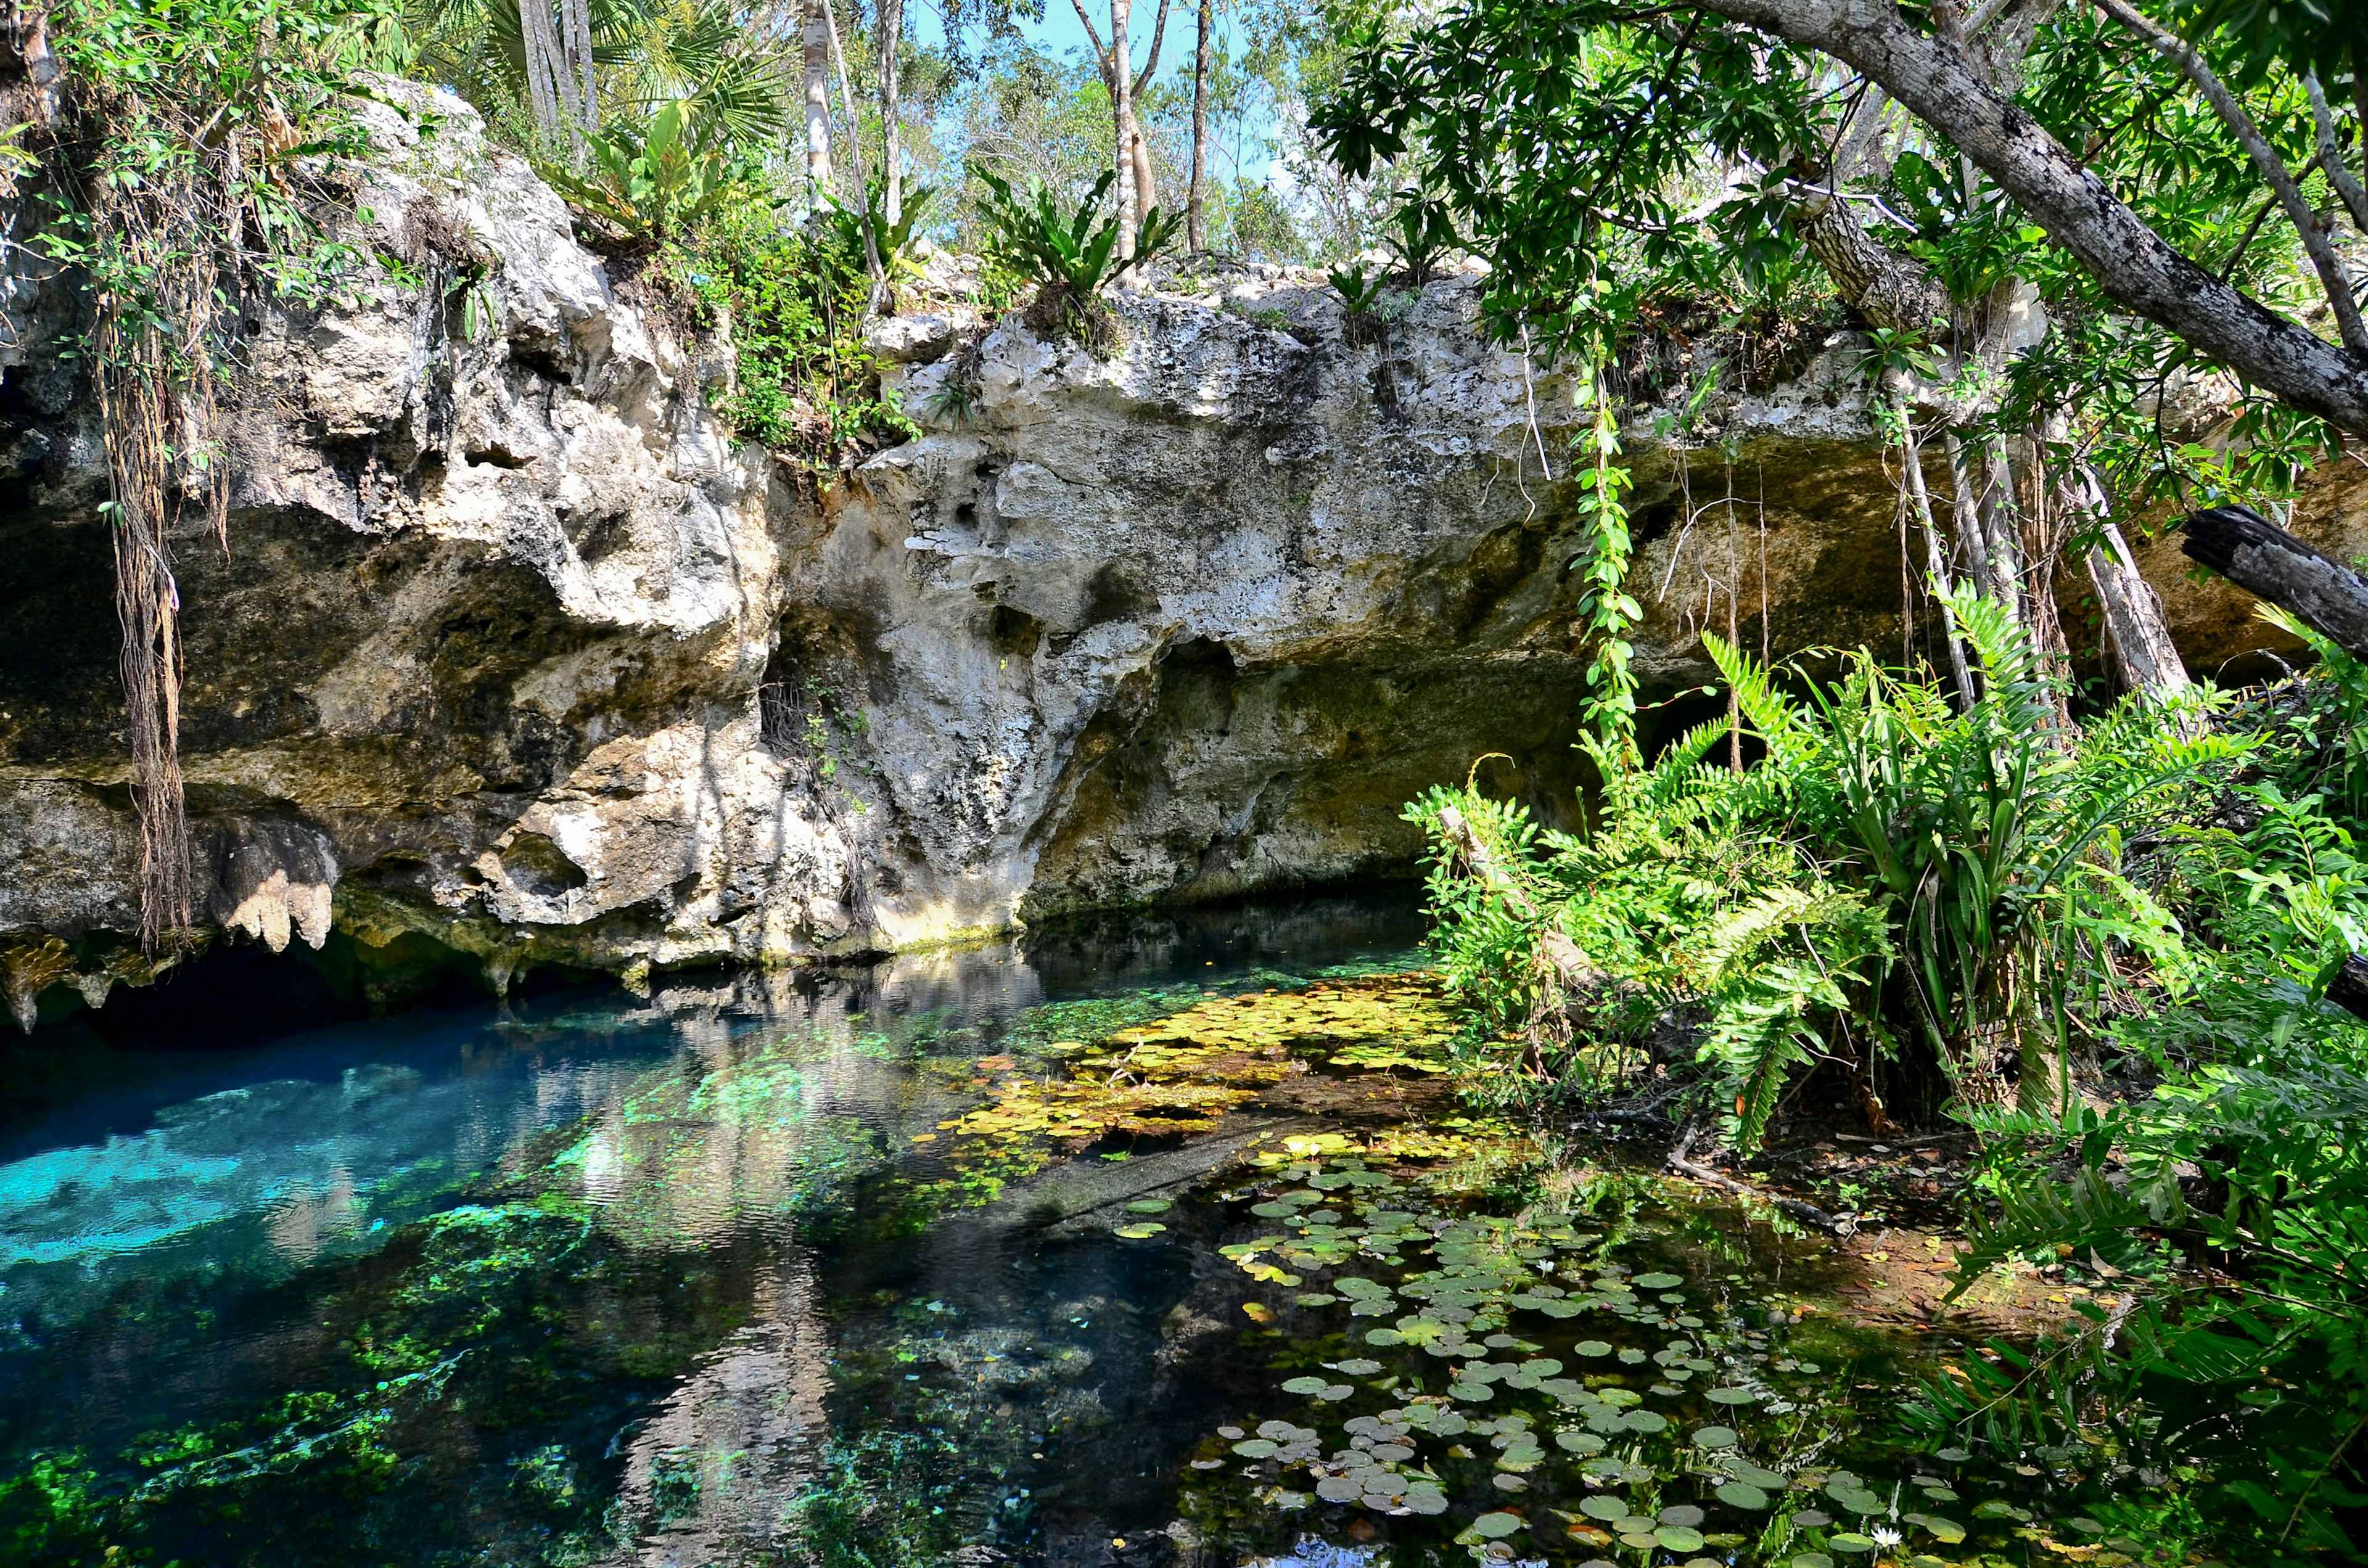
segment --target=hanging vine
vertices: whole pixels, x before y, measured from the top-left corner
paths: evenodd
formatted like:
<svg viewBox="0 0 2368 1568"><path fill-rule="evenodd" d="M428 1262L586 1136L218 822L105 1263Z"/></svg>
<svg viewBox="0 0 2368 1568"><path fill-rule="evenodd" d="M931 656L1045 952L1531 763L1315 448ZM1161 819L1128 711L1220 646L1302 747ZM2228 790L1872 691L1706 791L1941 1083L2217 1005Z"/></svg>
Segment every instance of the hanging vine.
<svg viewBox="0 0 2368 1568"><path fill-rule="evenodd" d="M1627 590L1626 579L1634 550L1623 495L1634 481L1622 463L1616 411L1599 370L1579 377L1579 386L1593 396L1594 416L1589 431L1579 437L1586 461L1577 476L1580 491L1578 510L1588 525L1581 551L1572 562L1585 585L1580 603L1581 623L1594 642L1583 712L1592 728L1597 760L1608 774L1634 767L1640 761L1635 733L1636 689L1628 631L1643 616L1642 607Z"/></svg>
<svg viewBox="0 0 2368 1568"><path fill-rule="evenodd" d="M357 70L383 57L399 33L390 0L70 0L17 24L14 43L32 93L29 184L51 210L33 247L79 278L88 309L77 352L90 373L102 419L111 486L105 510L114 559L143 945L151 953L187 949L193 915L188 836L178 749L184 653L175 544L198 536L227 553L230 486L225 419L242 385L241 330L251 304L321 304L349 286L365 254L320 226L335 165L361 149L366 136L340 106Z"/></svg>

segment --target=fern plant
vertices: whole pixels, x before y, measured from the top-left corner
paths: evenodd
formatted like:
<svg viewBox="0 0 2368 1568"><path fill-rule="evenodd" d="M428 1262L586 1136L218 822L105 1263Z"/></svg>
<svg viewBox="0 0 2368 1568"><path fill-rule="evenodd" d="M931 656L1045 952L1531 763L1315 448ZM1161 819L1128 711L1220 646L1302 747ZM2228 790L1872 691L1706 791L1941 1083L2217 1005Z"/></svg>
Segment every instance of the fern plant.
<svg viewBox="0 0 2368 1568"><path fill-rule="evenodd" d="M1980 699L1958 713L1936 684L1887 672L1864 652L1845 657L1836 680L1773 672L1713 635L1704 641L1763 759L1741 773L1708 761L1729 730L1723 721L1689 733L1647 768L1626 764L1594 742L1606 782L1597 825L1585 836L1533 834L1518 810L1449 793L1425 799L1409 814L1434 824L1446 803L1496 833L1505 857L1537 891L1531 920L1435 872L1431 897L1451 972L1501 1031L1536 1006L1511 994L1499 956L1520 928L1533 940L1551 926L1628 992L1622 1018L1594 1014L1595 1023L1638 1032L1654 1018L1697 1017L1698 1090L1722 1111L1736 1147L1755 1147L1784 1087L1819 1060L1844 1064L1876 1110L1879 1072L1911 1088L1926 1079L1973 1103L1996 1102L2013 1071L2032 1104L2061 1108L2064 1018L2081 952L2148 942L2163 925L2150 894L2116 869L2123 829L2242 761L2251 743L2214 733L2190 738L2173 716L2131 705L2077 738L2051 728L2054 707L2023 631L1967 589L1951 602L1983 672Z"/></svg>

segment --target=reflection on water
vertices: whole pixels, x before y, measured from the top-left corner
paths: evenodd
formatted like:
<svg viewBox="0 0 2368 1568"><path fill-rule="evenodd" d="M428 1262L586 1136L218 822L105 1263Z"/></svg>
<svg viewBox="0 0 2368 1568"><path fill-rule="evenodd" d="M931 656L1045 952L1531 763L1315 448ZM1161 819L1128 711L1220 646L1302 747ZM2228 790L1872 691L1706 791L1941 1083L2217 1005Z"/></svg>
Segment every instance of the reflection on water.
<svg viewBox="0 0 2368 1568"><path fill-rule="evenodd" d="M281 1562L577 1562L1110 1561L1112 1530L1161 1514L1178 1464L1223 1395L1195 1355L1219 1333L1188 1220L1156 1245L1037 1235L1011 1204L929 1224L912 1190L977 1199L921 1139L977 1097L967 1062L998 1051L1026 1064L1057 1045L1189 1004L1207 986L1268 985L1338 965L1404 963L1419 929L1408 900L1346 900L1127 919L844 974L712 975L661 986L647 1002L615 995L329 1029L242 1056L201 1093L158 1106L155 1084L120 1084L0 1132L0 1538L58 1562L106 1557Z"/></svg>

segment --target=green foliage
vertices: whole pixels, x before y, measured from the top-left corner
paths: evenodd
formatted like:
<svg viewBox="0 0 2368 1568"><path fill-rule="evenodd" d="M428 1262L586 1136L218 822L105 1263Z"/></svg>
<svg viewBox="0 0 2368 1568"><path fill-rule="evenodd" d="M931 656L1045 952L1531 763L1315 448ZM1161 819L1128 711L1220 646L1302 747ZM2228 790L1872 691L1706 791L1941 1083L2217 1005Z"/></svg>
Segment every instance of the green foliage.
<svg viewBox="0 0 2368 1568"><path fill-rule="evenodd" d="M860 439L895 440L916 432L897 403L881 389L876 364L863 345L862 324L871 283L864 253L848 222L807 229L783 226L764 206L745 204L728 209L669 243L657 258L659 270L716 323L727 323L737 366L733 383L715 395L716 407L743 437L820 468L835 463Z"/></svg>
<svg viewBox="0 0 2368 1568"><path fill-rule="evenodd" d="M1053 314L1074 329L1085 330L1101 292L1129 270L1144 265L1173 244L1181 231L1181 218L1155 207L1136 228L1134 257L1121 261L1116 253L1125 217L1101 211L1101 203L1116 175L1105 173L1074 210L1064 213L1055 194L1042 184L1032 186L1024 199L1015 194L1009 183L985 167L973 165L971 172L990 192L985 210L994 256L1021 278L1044 285Z"/></svg>
<svg viewBox="0 0 2368 1568"><path fill-rule="evenodd" d="M1702 1090L1726 1111L1732 1142L1751 1148L1791 1078L1815 1059L1841 1060L1871 1084L1881 1062L1906 1089L1929 1095L1928 1079L1986 1104L2019 1067L2026 1095L2062 1038L2087 952L2158 949L2172 939L2157 902L2118 866L2123 828L2178 804L2195 786L2225 776L2249 754L2248 741L2184 734L2180 716L2134 703L2078 737L2060 731L2025 636L1993 606L1961 588L1952 604L1980 662L1982 697L1960 714L1937 686L1887 673L1861 652L1830 682L1794 673L1806 697L1790 697L1757 662L1713 636L1705 640L1764 758L1742 772L1706 760L1727 735L1724 722L1696 728L1647 768L1610 767L1599 823L1588 835L1535 835L1518 808L1437 791L1408 810L1431 824L1452 803L1514 871L1536 914L1525 918L1498 890L1435 857L1430 892L1449 976L1495 1030L1520 1030L1535 1010L1534 967L1524 957L1546 926L1569 937L1627 994L1565 1064L1598 1087L1600 1059L1577 1060L1604 1040L1632 1038L1655 1019L1690 1020Z"/></svg>
<svg viewBox="0 0 2368 1568"><path fill-rule="evenodd" d="M1622 494L1633 483L1630 472L1616 461L1621 452L1617 415L1599 379L1590 377L1596 387L1596 411L1591 431L1584 440L1588 463L1578 472L1578 512L1588 524L1582 551L1572 562L1584 585L1578 613L1595 638L1583 710L1594 731L1593 750L1598 765L1607 772L1628 768L1634 764L1635 680L1630 666L1633 646L1626 639L1627 630L1642 618L1643 608L1625 585L1634 549Z"/></svg>
<svg viewBox="0 0 2368 1568"><path fill-rule="evenodd" d="M573 205L621 239L660 240L712 218L729 203L748 199L757 180L756 166L734 150L718 116L699 100L675 99L660 104L640 123L622 119L586 136L589 165L581 176L564 164L545 161L537 171Z"/></svg>

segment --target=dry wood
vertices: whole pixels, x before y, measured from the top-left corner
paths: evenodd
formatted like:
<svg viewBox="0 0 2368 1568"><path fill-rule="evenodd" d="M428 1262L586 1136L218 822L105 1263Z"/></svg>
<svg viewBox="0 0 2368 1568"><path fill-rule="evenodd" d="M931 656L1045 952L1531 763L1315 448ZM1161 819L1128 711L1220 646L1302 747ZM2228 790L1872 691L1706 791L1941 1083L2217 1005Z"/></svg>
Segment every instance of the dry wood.
<svg viewBox="0 0 2368 1568"><path fill-rule="evenodd" d="M2253 593L2283 607L2356 656L2368 658L2368 583L2246 506L2230 506L2197 512L2184 520L2182 551Z"/></svg>

